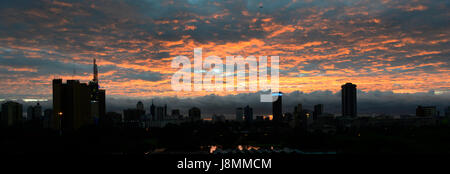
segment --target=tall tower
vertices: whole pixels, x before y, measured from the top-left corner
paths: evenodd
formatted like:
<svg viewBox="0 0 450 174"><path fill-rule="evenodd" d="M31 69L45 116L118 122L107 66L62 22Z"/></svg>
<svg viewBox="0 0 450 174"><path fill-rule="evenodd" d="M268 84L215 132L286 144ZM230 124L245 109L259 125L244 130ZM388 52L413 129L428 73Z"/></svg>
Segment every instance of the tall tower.
<svg viewBox="0 0 450 174"><path fill-rule="evenodd" d="M281 121L283 119L282 110L282 97L283 93L281 92L275 92L277 93L273 93L272 96L273 97L275 98L276 96L276 102L275 100L272 104L273 117L273 120L277 121Z"/></svg>
<svg viewBox="0 0 450 174"><path fill-rule="evenodd" d="M98 68L96 63L96 59L94 57L93 62L93 77L92 81L89 82L89 86L91 91L91 105L92 111L91 109L91 114L94 118L96 124L97 124L99 120L105 116L106 109L105 98L106 93L104 89L99 89L98 74Z"/></svg>
<svg viewBox="0 0 450 174"><path fill-rule="evenodd" d="M156 107L153 102L153 98L152 100L152 103L150 107L150 112L152 119L152 121L155 121L156 119L156 109L155 111Z"/></svg>
<svg viewBox="0 0 450 174"><path fill-rule="evenodd" d="M96 62L96 60L94 57L93 62L93 73L94 71L93 78L93 82L99 83L98 82L98 70Z"/></svg>
<svg viewBox="0 0 450 174"><path fill-rule="evenodd" d="M245 121L249 123L253 121L253 109L247 105L244 109L244 117Z"/></svg>
<svg viewBox="0 0 450 174"><path fill-rule="evenodd" d="M351 83L347 83L341 86L343 91L341 91L342 95L342 116L346 116L355 117L357 116L357 96L356 85Z"/></svg>

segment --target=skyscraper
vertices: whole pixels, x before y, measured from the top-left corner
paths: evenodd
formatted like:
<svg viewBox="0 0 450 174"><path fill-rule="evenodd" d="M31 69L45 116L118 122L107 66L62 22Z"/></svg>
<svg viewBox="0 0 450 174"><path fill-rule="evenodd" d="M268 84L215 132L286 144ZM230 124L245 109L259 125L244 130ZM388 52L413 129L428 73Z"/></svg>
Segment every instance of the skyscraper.
<svg viewBox="0 0 450 174"><path fill-rule="evenodd" d="M44 112L43 120L42 124L43 122L43 127L46 128L51 128L51 122L53 115L52 117L53 113L53 110L51 109L45 109Z"/></svg>
<svg viewBox="0 0 450 174"><path fill-rule="evenodd" d="M273 120L277 121L281 121L283 116L282 113L282 97L283 93L282 92L278 92L271 95L275 98L276 98L276 102L275 100L272 104L273 116Z"/></svg>
<svg viewBox="0 0 450 174"><path fill-rule="evenodd" d="M445 115L446 117L450 117L450 106L447 106L445 110Z"/></svg>
<svg viewBox="0 0 450 174"><path fill-rule="evenodd" d="M351 83L347 83L341 86L343 91L341 91L342 95L342 116L346 116L355 117L357 116L357 96L356 85Z"/></svg>
<svg viewBox="0 0 450 174"><path fill-rule="evenodd" d="M42 108L38 102L35 106L29 106L27 110L27 120L40 120L42 116Z"/></svg>
<svg viewBox="0 0 450 174"><path fill-rule="evenodd" d="M164 112L165 112L165 108L163 107L158 107L160 106L156 107L156 120L161 121L165 119Z"/></svg>
<svg viewBox="0 0 450 174"><path fill-rule="evenodd" d="M322 115L323 114L323 110L324 110L323 104L318 104L314 106L313 116L313 120L317 120L318 116Z"/></svg>
<svg viewBox="0 0 450 174"><path fill-rule="evenodd" d="M302 104L298 104L298 105L294 107L294 114L297 113L299 113L303 111L303 109Z"/></svg>
<svg viewBox="0 0 450 174"><path fill-rule="evenodd" d="M308 120L308 114L307 110L304 110L302 106L302 104L298 104L298 105L294 107L294 113L293 111L294 121L294 126L298 128L300 128L304 130L307 130Z"/></svg>
<svg viewBox="0 0 450 174"><path fill-rule="evenodd" d="M144 110L144 106L142 102L140 101L139 100L136 106L137 109L140 110Z"/></svg>
<svg viewBox="0 0 450 174"><path fill-rule="evenodd" d="M247 105L244 109L244 118L246 122L252 122L253 120L253 109Z"/></svg>
<svg viewBox="0 0 450 174"><path fill-rule="evenodd" d="M53 116L51 122L51 128L63 130L75 130L83 126L97 123L100 117L104 117L106 108L105 101L105 90L99 89L98 78L98 71L96 61L94 58L93 65L93 79L88 84L79 82L78 80L68 80L64 85L61 79L54 79L52 83L53 91Z"/></svg>
<svg viewBox="0 0 450 174"><path fill-rule="evenodd" d="M155 111L156 107L153 102L153 101L152 99L152 103L150 107L151 120L155 121L156 119L156 109Z"/></svg>
<svg viewBox="0 0 450 174"><path fill-rule="evenodd" d="M23 117L22 114L23 107L22 104L16 102L10 101L6 101L8 102L3 103L1 109L2 107L1 117L0 122L1 120L1 126L7 127L8 126L12 126L21 122Z"/></svg>
<svg viewBox="0 0 450 174"><path fill-rule="evenodd" d="M163 113L165 119L166 117L167 119L167 104L165 104L164 107L164 115Z"/></svg>
<svg viewBox="0 0 450 174"><path fill-rule="evenodd" d="M243 108L239 107L240 108L236 108L236 121L240 121L239 122L243 120Z"/></svg>
<svg viewBox="0 0 450 174"><path fill-rule="evenodd" d="M98 75L98 68L96 63L96 59L94 57L93 62L93 79L89 82L89 86L91 94L90 93L91 101L91 114L95 122L97 122L100 118L105 116L106 111L105 96L105 90L101 89L100 90Z"/></svg>
<svg viewBox="0 0 450 174"><path fill-rule="evenodd" d="M123 111L124 117L124 121L129 122L139 122L145 114L145 111L137 108L136 109L132 108L128 109L126 109Z"/></svg>
<svg viewBox="0 0 450 174"><path fill-rule="evenodd" d="M201 119L201 112L199 108L195 107L194 107L190 109L189 110L189 119L192 121L197 121Z"/></svg>
<svg viewBox="0 0 450 174"><path fill-rule="evenodd" d="M86 83L81 83L77 80L67 80L66 84L62 84L62 79L53 79L53 106L54 116L52 120L52 124L54 129L65 130L75 130L81 127L86 125L93 124L94 120L92 112L91 94L91 90Z"/></svg>

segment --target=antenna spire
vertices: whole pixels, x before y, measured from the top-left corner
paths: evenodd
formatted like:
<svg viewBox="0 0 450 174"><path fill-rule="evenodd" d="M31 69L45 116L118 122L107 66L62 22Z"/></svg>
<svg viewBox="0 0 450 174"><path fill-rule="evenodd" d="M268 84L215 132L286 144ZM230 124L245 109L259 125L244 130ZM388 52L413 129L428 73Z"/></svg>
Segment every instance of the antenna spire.
<svg viewBox="0 0 450 174"><path fill-rule="evenodd" d="M94 57L93 62L93 73L94 71L93 77L94 75L93 80L94 82L98 82L98 70L96 62L96 60Z"/></svg>

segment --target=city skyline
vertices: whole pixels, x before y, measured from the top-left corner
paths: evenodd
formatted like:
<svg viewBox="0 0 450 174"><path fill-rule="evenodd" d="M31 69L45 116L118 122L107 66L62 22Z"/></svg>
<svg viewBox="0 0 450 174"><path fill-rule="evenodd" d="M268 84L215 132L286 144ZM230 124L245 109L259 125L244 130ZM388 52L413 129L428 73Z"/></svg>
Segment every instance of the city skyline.
<svg viewBox="0 0 450 174"><path fill-rule="evenodd" d="M202 97L190 98L183 99L172 97L163 97L155 96L154 98L142 99L119 99L109 98L108 93L106 96L106 112L117 112L122 113L122 109L135 108L137 102L143 102L145 112L150 112L150 106L153 102L158 106L163 106L169 103L168 109L180 109L180 113L186 116L190 107L199 107L206 115L211 116L214 114L223 114L229 119L234 117L236 108L249 105L255 109L255 115L272 115L272 103L263 103L259 102L259 97L260 93L249 93L245 94L232 95L224 97L211 95ZM373 116L386 114L395 116L404 115L414 115L417 106L436 106L438 111L443 114L448 106L449 98L442 95L435 95L431 93L422 93L416 96L409 94L396 94L388 92L382 92L378 91L366 93L357 89L358 103L358 115L363 116ZM320 104L325 104L325 113L330 113L338 116L342 113L341 92L333 93L330 91L324 91L312 93L304 93L297 91L290 93L283 93L284 99L282 107L283 113L292 113L295 106L300 103L303 104L305 109L313 110L315 105ZM24 109L29 106L33 106L39 103L45 109L51 109L53 100L45 101L33 101L13 100L5 100L1 102L14 101L24 104ZM430 98L433 100L425 100L422 98Z"/></svg>
<svg viewBox="0 0 450 174"><path fill-rule="evenodd" d="M386 171L394 168L415 170L416 165L428 169L446 167L435 162L449 162L450 155L450 1L432 0L149 0L0 0L0 156L8 167L12 164L35 169L34 164L51 171L56 167L84 169L115 169L123 167L128 170L143 167L144 171L185 172L253 172L282 171L305 172L309 169L316 173L325 169L333 172L352 171L355 166Z"/></svg>

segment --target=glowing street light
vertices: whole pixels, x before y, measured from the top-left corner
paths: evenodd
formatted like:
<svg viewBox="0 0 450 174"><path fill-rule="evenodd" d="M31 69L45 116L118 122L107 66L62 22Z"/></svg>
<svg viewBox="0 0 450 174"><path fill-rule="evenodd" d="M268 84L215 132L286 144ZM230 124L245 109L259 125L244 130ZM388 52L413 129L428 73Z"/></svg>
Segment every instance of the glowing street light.
<svg viewBox="0 0 450 174"><path fill-rule="evenodd" d="M61 134L62 136L62 120L63 112L58 112L59 120L60 136Z"/></svg>

